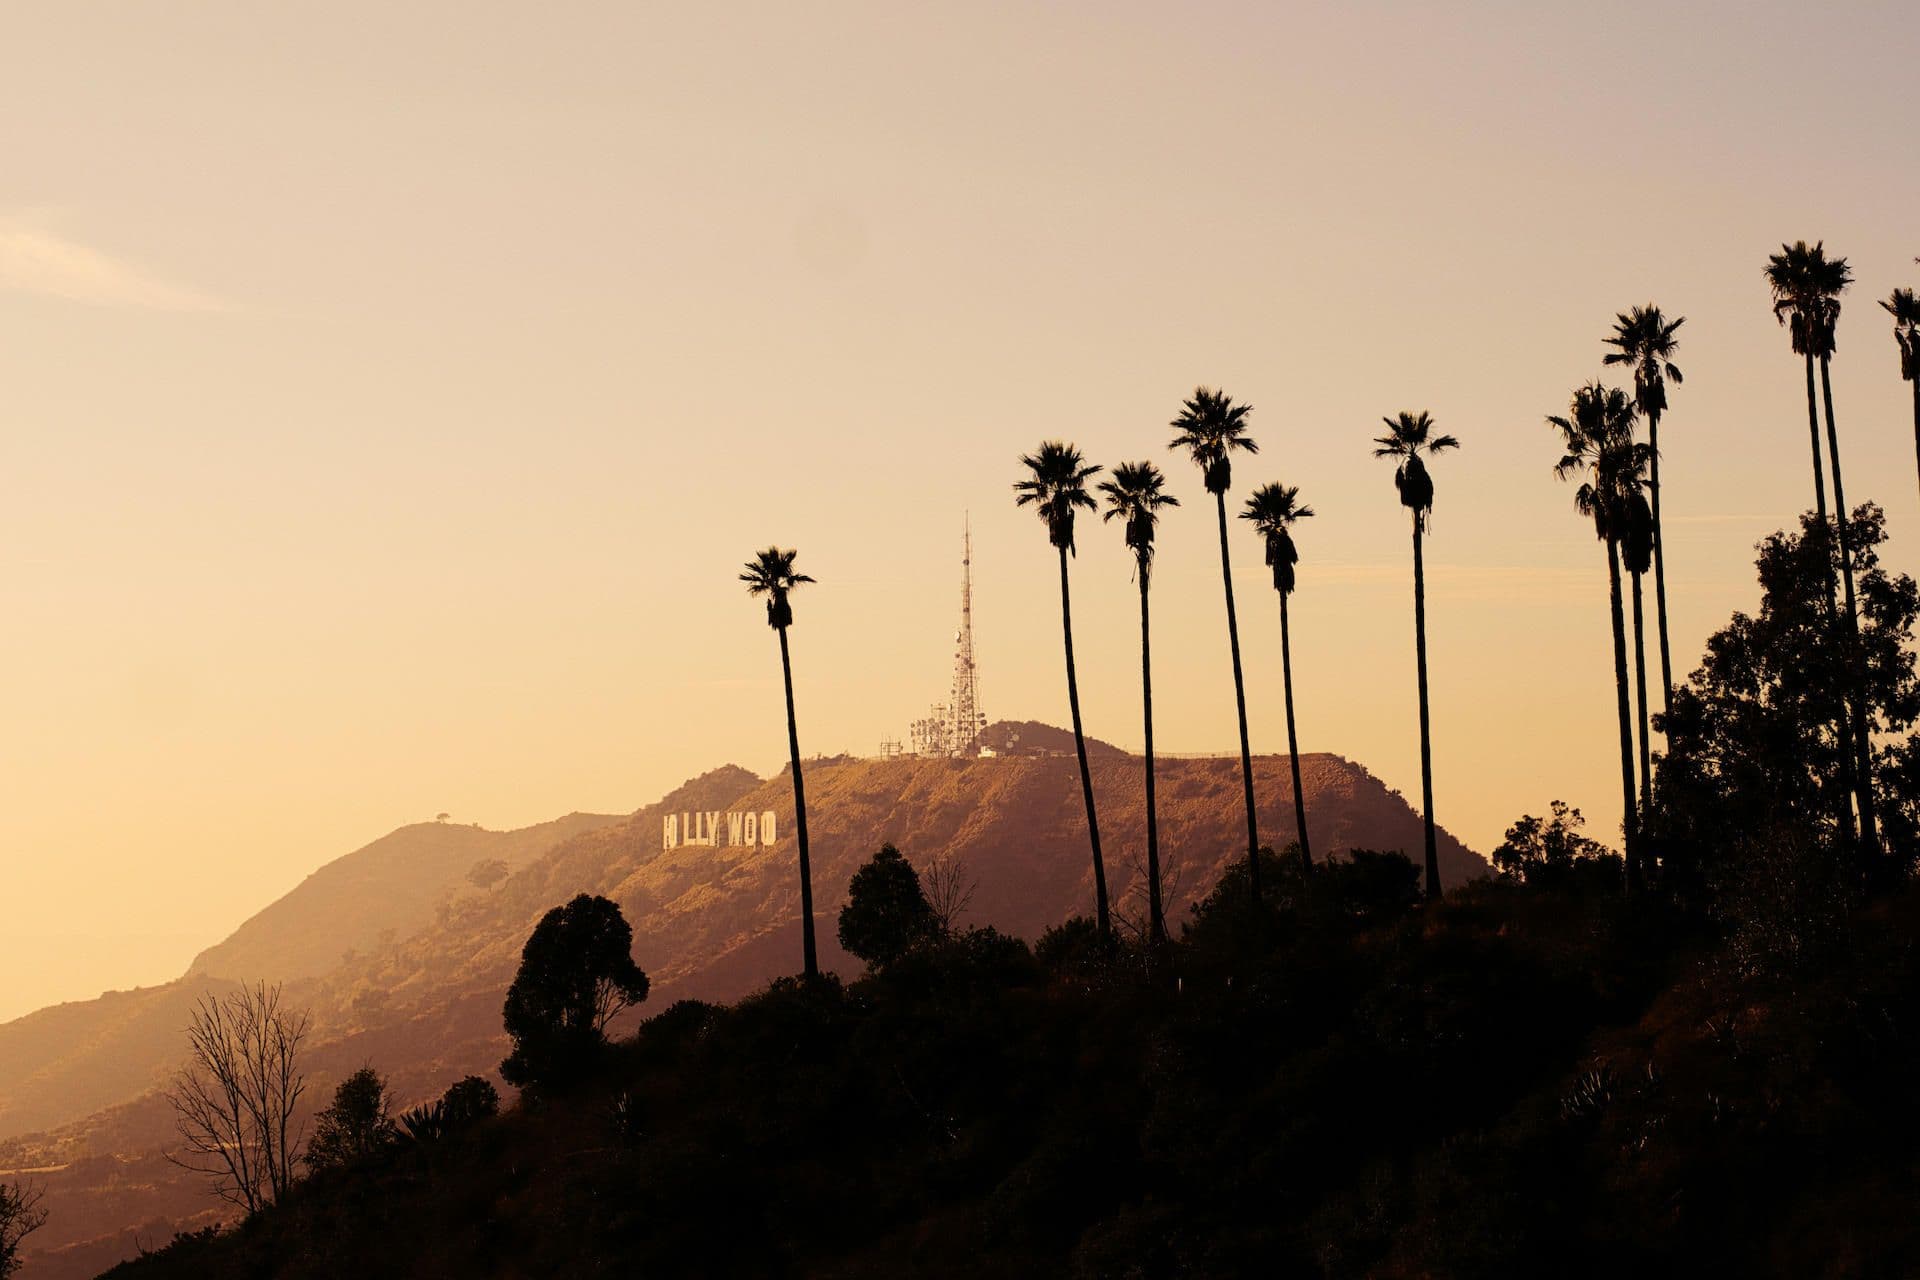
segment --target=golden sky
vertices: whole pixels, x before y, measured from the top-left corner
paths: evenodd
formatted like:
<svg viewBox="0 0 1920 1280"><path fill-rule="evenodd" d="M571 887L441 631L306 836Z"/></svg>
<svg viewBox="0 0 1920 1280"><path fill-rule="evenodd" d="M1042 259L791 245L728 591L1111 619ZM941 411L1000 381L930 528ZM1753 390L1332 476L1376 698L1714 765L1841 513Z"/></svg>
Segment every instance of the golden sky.
<svg viewBox="0 0 1920 1280"><path fill-rule="evenodd" d="M1595 373L1613 312L1650 299L1687 318L1663 466L1676 665L1690 671L1705 635L1753 599L1751 545L1811 502L1800 370L1770 314L1760 268L1781 239L1822 237L1856 266L1834 373L1850 494L1888 507L1896 568L1920 569L1910 402L1876 298L1920 279L1911 4L1612 4L41 5L10 12L0 78L0 1013L160 979L328 858L436 811L503 827L579 809L626 811L724 760L769 773L785 757L775 641L733 578L749 552L778 540L821 582L796 598L795 660L805 748L869 752L946 691L963 511L975 527L977 637L988 715L1065 722L1053 564L1039 523L1009 499L1020 451L1062 435L1100 462L1158 459L1187 505L1165 523L1156 581L1158 740L1168 750L1230 749L1235 732L1211 512L1164 426L1197 381L1252 402L1260 456L1237 465L1235 499L1268 478L1299 485L1312 505L1293 615L1303 748L1341 752L1418 796L1407 522L1368 443L1383 413L1426 408L1465 448L1440 460L1429 564L1437 819L1483 851L1515 815L1565 797L1611 838L1619 817L1603 555L1549 470L1558 453L1541 420ZM1074 574L1088 732L1138 746L1136 601L1118 528L1088 525ZM1255 750L1283 751L1275 603L1250 534L1235 532Z"/></svg>

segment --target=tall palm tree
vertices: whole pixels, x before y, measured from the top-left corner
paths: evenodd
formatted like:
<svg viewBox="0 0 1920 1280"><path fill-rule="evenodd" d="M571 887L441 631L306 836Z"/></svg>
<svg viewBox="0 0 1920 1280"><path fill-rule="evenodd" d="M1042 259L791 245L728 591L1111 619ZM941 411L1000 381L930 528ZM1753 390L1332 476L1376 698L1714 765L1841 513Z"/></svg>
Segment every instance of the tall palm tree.
<svg viewBox="0 0 1920 1280"><path fill-rule="evenodd" d="M1894 319L1894 333L1901 355L1901 376L1912 385L1916 457L1920 460L1920 300L1912 289L1895 289L1888 299L1879 303Z"/></svg>
<svg viewBox="0 0 1920 1280"><path fill-rule="evenodd" d="M1616 349L1604 355L1604 364L1630 366L1634 376L1636 405L1647 421L1650 452L1650 507L1653 568L1656 592L1656 610L1664 712L1671 713L1672 679L1664 572L1664 546L1661 519L1658 427L1667 406L1666 382L1669 377L1676 386L1684 381L1682 372L1672 361L1677 348L1676 331L1686 321L1684 316L1668 322L1658 306L1650 304L1616 315L1614 334L1604 340Z"/></svg>
<svg viewBox="0 0 1920 1280"><path fill-rule="evenodd" d="M1159 510L1179 504L1177 498L1163 491L1165 477L1152 462L1120 463L1098 488L1108 501L1103 520L1123 519L1126 545L1134 552L1140 599L1141 651L1145 745L1145 782L1149 944L1156 948L1166 940L1159 851L1155 781L1149 588Z"/></svg>
<svg viewBox="0 0 1920 1280"><path fill-rule="evenodd" d="M804 784L798 738L787 631L794 621L789 596L796 587L816 581L793 570L797 552L772 547L758 553L738 577L747 585L749 596L765 596L768 625L778 632L784 681L791 768L793 777L800 880L804 975L810 980L818 976L808 834Z"/></svg>
<svg viewBox="0 0 1920 1280"><path fill-rule="evenodd" d="M1626 510L1626 527L1621 546L1623 561L1632 581L1633 613L1633 641L1638 716L1641 826L1643 833L1652 814L1650 730L1644 634L1643 577L1656 562L1656 519L1636 477ZM1654 451L1650 443L1646 448L1650 457Z"/></svg>
<svg viewBox="0 0 1920 1280"><path fill-rule="evenodd" d="M1048 531L1049 541L1058 553L1067 681L1072 722L1090 840L1095 888L1097 927L1102 940L1110 938L1109 902L1096 811L1080 710L1072 633L1068 557L1077 553L1073 539L1076 510L1094 510L1096 503L1086 490L1086 482L1102 468L1085 463L1077 447L1061 441L1045 441L1036 453L1020 458L1030 475L1014 485L1017 506L1033 505Z"/></svg>
<svg viewBox="0 0 1920 1280"><path fill-rule="evenodd" d="M1258 452L1257 444L1246 434L1246 419L1253 407L1235 403L1224 392L1202 386L1183 403L1181 412L1170 424L1176 433L1169 448L1185 451L1202 472L1205 489L1216 497L1223 580L1238 719L1248 842L1249 889L1256 902L1261 897L1258 870L1258 836L1242 669L1231 570L1225 497L1231 482L1231 454L1235 451Z"/></svg>
<svg viewBox="0 0 1920 1280"><path fill-rule="evenodd" d="M1839 547L1840 576L1844 589L1846 640L1849 664L1847 701L1850 721L1845 730L1853 745L1850 762L1855 786L1861 845L1870 855L1878 846L1871 766L1871 751L1862 674L1858 668L1859 639L1849 510L1845 498L1830 382L1830 362L1836 348L1836 328L1841 309L1840 295L1851 285L1851 269L1844 258L1826 256L1822 241L1809 248L1802 240L1770 257L1767 275L1773 294L1776 317L1791 327L1795 348L1806 360L1810 423L1815 426L1815 448L1818 452L1817 416L1813 399L1813 364L1817 358L1826 420L1828 459L1832 472Z"/></svg>
<svg viewBox="0 0 1920 1280"><path fill-rule="evenodd" d="M1783 245L1781 253L1770 255L1765 273L1773 298L1773 307L1777 322L1788 328L1793 351L1803 357L1814 477L1816 489L1816 510L1822 525L1827 521L1826 497L1815 383L1815 325L1811 259L1814 251L1801 241L1791 246Z"/></svg>
<svg viewBox="0 0 1920 1280"><path fill-rule="evenodd" d="M1592 520L1607 553L1613 650L1616 686L1627 883L1630 892L1638 892L1643 882L1634 760L1634 739L1629 699L1622 597L1620 545L1628 531L1630 501L1639 484L1637 478L1647 446L1634 443L1635 404L1620 389L1605 387L1596 382L1575 390L1567 416L1549 416L1547 422L1561 433L1565 451L1554 472L1563 480L1578 473L1587 476L1574 496L1577 511Z"/></svg>
<svg viewBox="0 0 1920 1280"><path fill-rule="evenodd" d="M1290 531L1297 520L1314 516L1313 510L1299 501L1299 488L1268 483L1253 492L1240 516L1252 522L1265 541L1265 562L1272 568L1274 584L1280 600L1284 695L1292 786L1303 872L1311 872L1312 862L1299 761L1290 655L1290 627L1288 600L1295 586L1298 553Z"/></svg>
<svg viewBox="0 0 1920 1280"><path fill-rule="evenodd" d="M1374 456L1398 459L1394 480L1401 504L1412 513L1415 610L1425 856L1425 896L1435 900L1441 895L1432 791L1431 749L1424 593L1423 536L1433 505L1434 491L1432 480L1421 455L1433 456L1460 446L1453 435L1434 435L1432 417L1424 410L1418 414L1407 412L1383 420L1389 433L1375 439Z"/></svg>

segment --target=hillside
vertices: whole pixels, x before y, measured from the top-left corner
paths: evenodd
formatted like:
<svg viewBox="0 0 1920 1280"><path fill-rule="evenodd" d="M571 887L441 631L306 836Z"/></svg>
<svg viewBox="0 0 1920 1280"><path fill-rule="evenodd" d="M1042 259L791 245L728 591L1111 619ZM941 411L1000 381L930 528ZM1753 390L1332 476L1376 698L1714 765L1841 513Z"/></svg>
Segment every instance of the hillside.
<svg viewBox="0 0 1920 1280"><path fill-rule="evenodd" d="M214 981L206 970L233 972L239 956L314 965L328 926L343 940L326 972L290 975L289 995L315 1012L312 1070L317 1097L365 1061L387 1073L404 1105L421 1101L467 1072L490 1073L504 1052L498 1008L525 938L544 910L584 890L615 898L634 926L636 958L654 979L654 1009L676 998L732 999L797 966L798 943L790 784L730 767L702 775L623 821L592 821L524 860L506 880L484 893L461 884L404 935L353 888L403 874L379 864L416 846L378 842L319 873L202 958L193 977L141 997L144 1030L97 1063L77 1044L67 1055L76 1068L129 1086L93 1105L128 1104L58 1130L0 1145L0 1165L72 1166L46 1177L55 1218L33 1242L41 1254L27 1276L61 1280L129 1247L124 1227L144 1222L143 1239L166 1234L189 1206L210 1209L179 1176L141 1156L166 1140L163 1112L137 1098L171 1071L194 984ZM859 968L838 949L833 925L852 872L883 842L892 841L922 863L937 853L961 860L977 887L968 918L1026 938L1091 906L1091 880L1075 764L1071 756L1036 755L968 760L831 760L808 765L808 789L822 964L849 974ZM1160 778L1162 838L1172 920L1245 851L1237 760L1163 761ZM1401 798L1357 765L1329 754L1303 757L1303 778L1318 852L1368 848L1418 850L1421 823ZM1117 915L1136 915L1144 809L1139 759L1115 751L1096 754L1093 769ZM772 846L662 847L662 821L669 813L773 811L780 837ZM1290 838L1293 820L1285 758L1255 761L1262 833L1278 845ZM1479 857L1443 835L1442 872L1450 885L1485 871ZM422 856L458 882L473 860L457 849ZM345 938L374 941L349 953ZM134 1187L122 1172L144 1170Z"/></svg>
<svg viewBox="0 0 1920 1280"><path fill-rule="evenodd" d="M1913 1025L1920 898L1910 884L1842 925L1848 944L1807 964L1805 915L1756 951L1622 893L1618 866L1549 883L1479 882L1422 906L1412 864L1385 857L1323 869L1305 896L1292 865L1274 862L1264 909L1253 909L1238 878L1151 967L1139 950L1022 943L985 930L940 940L857 982L783 980L727 1008L685 1001L658 1011L589 1075L473 1127L392 1147L307 1184L236 1231L189 1237L112 1272L110 1280L436 1280L459 1276L792 1276L1137 1280L1253 1276L1410 1280L1619 1276L1874 1277L1920 1274L1918 1028Z"/></svg>
<svg viewBox="0 0 1920 1280"><path fill-rule="evenodd" d="M339 966L345 952L368 950L424 928L447 893L467 890L467 873L483 861L499 860L511 874L568 838L623 820L615 815L576 814L510 832L442 822L409 825L320 868L293 890L245 922L224 941L199 954L188 973L245 980L265 974L284 980L315 976Z"/></svg>

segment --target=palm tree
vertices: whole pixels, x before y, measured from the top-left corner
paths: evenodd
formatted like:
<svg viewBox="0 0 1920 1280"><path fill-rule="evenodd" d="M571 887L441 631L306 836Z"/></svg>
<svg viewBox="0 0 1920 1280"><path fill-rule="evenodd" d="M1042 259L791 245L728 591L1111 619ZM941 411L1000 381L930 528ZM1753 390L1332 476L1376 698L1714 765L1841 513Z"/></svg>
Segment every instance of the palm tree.
<svg viewBox="0 0 1920 1280"><path fill-rule="evenodd" d="M1622 783L1627 885L1630 892L1638 892L1643 880L1635 781L1633 728L1629 700L1621 583L1620 544L1628 533L1629 508L1647 447L1633 442L1636 407L1623 391L1593 383L1575 390L1567 416L1549 416L1546 422L1560 431L1566 451L1554 471L1563 480L1579 472L1588 476L1574 496L1578 512L1591 519L1607 553Z"/></svg>
<svg viewBox="0 0 1920 1280"><path fill-rule="evenodd" d="M1813 398L1813 364L1817 357L1826 422L1828 456L1833 478L1849 669L1847 702L1851 721L1846 730L1854 745L1851 760L1857 800L1860 840L1869 855L1878 848L1864 682L1858 669L1859 639L1849 512L1845 497L1830 383L1830 362L1836 348L1836 324L1841 311L1840 295L1851 285L1851 269L1844 258L1826 256L1822 241L1809 248L1802 240L1770 257L1767 275L1773 293L1776 318L1791 328L1794 345L1806 361L1810 424L1814 427L1815 450L1818 454L1818 419Z"/></svg>
<svg viewBox="0 0 1920 1280"><path fill-rule="evenodd" d="M1897 289L1879 304L1893 317L1895 338L1900 350L1902 378L1912 384L1916 457L1920 460L1920 300L1912 289Z"/></svg>
<svg viewBox="0 0 1920 1280"><path fill-rule="evenodd" d="M1300 770L1291 670L1288 600L1296 584L1295 566L1299 557L1290 532L1296 520L1313 517L1313 510L1299 501L1299 488L1270 483L1254 491L1240 516L1252 522L1265 541L1265 560L1273 573L1274 584L1280 600L1284 694L1290 763L1302 872L1310 874L1312 863Z"/></svg>
<svg viewBox="0 0 1920 1280"><path fill-rule="evenodd" d="M801 758L799 748L787 632L793 620L789 594L798 586L816 581L793 570L797 552L773 547L758 553L738 577L747 585L749 596L766 596L767 623L778 632L784 681L791 766L793 777L800 880L804 975L811 980L818 976L806 808Z"/></svg>
<svg viewBox="0 0 1920 1280"><path fill-rule="evenodd" d="M1145 743L1145 782L1148 900L1148 941L1157 949L1166 939L1159 854L1155 785L1149 585L1160 509L1179 505L1177 498L1163 491L1164 476L1152 462L1121 463L1098 488L1108 501L1103 520L1123 519L1126 543L1134 552L1140 599L1141 649Z"/></svg>
<svg viewBox="0 0 1920 1280"><path fill-rule="evenodd" d="M1638 715L1641 823L1643 832L1652 814L1651 780L1652 776L1643 607L1643 576L1656 562L1656 519L1636 475L1626 511L1626 528L1621 547L1623 560L1632 582L1634 655ZM1654 449L1650 444L1646 448L1650 458Z"/></svg>
<svg viewBox="0 0 1920 1280"><path fill-rule="evenodd" d="M1661 520L1658 427L1667 406L1666 379L1678 385L1684 380L1681 370L1672 362L1678 344L1674 335L1686 317L1667 321L1658 306L1650 304L1617 315L1614 334L1604 341L1617 349L1604 355L1604 364L1630 366L1634 376L1636 405L1647 421L1649 438L1652 555L1656 594L1656 609L1664 711L1671 714L1672 680L1664 573L1664 546Z"/></svg>
<svg viewBox="0 0 1920 1280"><path fill-rule="evenodd" d="M1773 308L1778 322L1788 328L1793 351L1804 358L1807 405L1816 495L1816 510L1822 525L1828 520L1815 386L1815 353L1811 258L1814 252L1801 240L1792 246L1782 245L1782 253L1770 255L1765 274L1773 297Z"/></svg>
<svg viewBox="0 0 1920 1280"><path fill-rule="evenodd" d="M1433 482L1420 454L1431 456L1460 446L1452 435L1432 435L1434 424L1426 411L1418 413L1402 412L1397 417L1383 419L1389 433L1375 439L1374 456L1399 459L1394 478L1401 504L1412 512L1415 612L1425 851L1425 893L1430 900L1441 896L1432 793L1430 728L1424 596L1423 535L1434 502Z"/></svg>
<svg viewBox="0 0 1920 1280"><path fill-rule="evenodd" d="M1181 412L1171 424L1176 433L1169 448L1185 451L1202 472L1205 489L1216 497L1223 578L1238 721L1248 840L1249 887L1252 898L1259 900L1258 837L1243 678L1232 582L1225 497L1231 481L1231 455L1233 451L1258 452L1257 444L1246 434L1245 420L1253 407L1234 403L1224 392L1202 386L1183 403Z"/></svg>
<svg viewBox="0 0 1920 1280"><path fill-rule="evenodd" d="M1109 904L1098 826L1079 703L1072 634L1068 556L1075 553L1074 526L1076 509L1095 509L1095 501L1086 491L1086 481L1102 469L1085 463L1077 447L1060 441L1045 441L1035 454L1020 458L1031 474L1014 485L1017 506L1034 505L1048 531L1049 541L1058 553L1067 681L1072 722L1090 840L1095 888L1097 927L1102 940L1110 938Z"/></svg>

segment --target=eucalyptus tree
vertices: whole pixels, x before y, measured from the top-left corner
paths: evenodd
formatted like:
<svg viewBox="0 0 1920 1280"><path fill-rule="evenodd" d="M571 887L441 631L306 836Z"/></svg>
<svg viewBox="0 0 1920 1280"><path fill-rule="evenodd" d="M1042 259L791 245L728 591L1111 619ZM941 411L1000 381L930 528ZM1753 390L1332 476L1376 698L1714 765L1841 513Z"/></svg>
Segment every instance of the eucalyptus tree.
<svg viewBox="0 0 1920 1280"><path fill-rule="evenodd" d="M1117 464L1109 479L1096 486L1106 499L1105 521L1122 519L1126 545L1133 551L1140 601L1141 653L1145 747L1146 854L1148 890L1148 942L1156 947L1166 940L1156 804L1149 590L1159 512L1164 508L1180 505L1177 498L1164 491L1165 477L1152 462Z"/></svg>
<svg viewBox="0 0 1920 1280"><path fill-rule="evenodd" d="M1303 873L1311 871L1312 862L1300 768L1290 656L1290 624L1288 602L1296 584L1297 549L1292 536L1292 526L1299 520L1313 517L1313 510L1299 501L1299 488L1269 482L1253 492L1240 516L1252 522L1265 541L1265 563L1271 568L1280 603L1284 697L1292 787Z"/></svg>
<svg viewBox="0 0 1920 1280"><path fill-rule="evenodd" d="M1604 340L1615 349L1604 356L1604 364L1629 366L1633 372L1636 405L1648 424L1650 516L1659 650L1664 711L1671 712L1672 679L1664 569L1664 539L1661 521L1660 452L1658 429L1667 407L1666 382L1683 383L1682 371L1672 362L1677 348L1676 330L1686 321L1682 316L1668 322L1658 305L1648 304L1617 315L1613 335Z"/></svg>
<svg viewBox="0 0 1920 1280"><path fill-rule="evenodd" d="M1076 511L1095 509L1096 502L1086 489L1087 481L1102 470L1098 465L1086 464L1076 446L1060 441L1044 441L1036 453L1020 458L1029 475L1015 484L1016 506L1034 506L1058 555L1066 672L1071 716L1091 848L1098 932L1103 941L1111 937L1108 893L1078 694L1072 630L1068 557L1077 554L1074 537Z"/></svg>
<svg viewBox="0 0 1920 1280"><path fill-rule="evenodd" d="M816 581L794 569L797 552L774 546L758 553L739 576L751 597L766 597L767 624L778 632L783 674L790 755L794 795L800 883L804 974L809 980L818 976L805 792L795 710L788 632L793 620L790 595L798 586Z"/></svg>
<svg viewBox="0 0 1920 1280"><path fill-rule="evenodd" d="M1430 900L1441 896L1433 805L1424 590L1423 537L1434 502L1434 485L1421 454L1429 457L1460 447L1457 438L1448 434L1435 435L1431 415L1424 411L1382 419L1389 431L1375 440L1374 457L1398 459L1394 479L1400 503L1411 512L1414 580L1415 620L1424 829L1425 893Z"/></svg>
<svg viewBox="0 0 1920 1280"><path fill-rule="evenodd" d="M1636 407L1623 391L1594 382L1574 391L1567 416L1549 416L1546 422L1560 432L1565 451L1554 472L1562 481L1578 474L1585 477L1574 497L1578 513L1590 519L1607 554L1614 669L1616 690L1628 891L1637 892L1644 881L1635 779L1634 740L1628 683L1621 577L1621 544L1628 534L1630 503L1639 486L1638 476L1648 447L1633 441Z"/></svg>
<svg viewBox="0 0 1920 1280"><path fill-rule="evenodd" d="M1830 363L1836 348L1836 328L1841 309L1840 295L1851 285L1852 272L1845 258L1826 256L1822 241L1809 248L1802 240L1770 257L1766 275L1773 293L1776 318L1790 329L1794 346L1806 363L1810 423L1814 428L1814 449L1818 455L1818 416L1814 401L1813 365L1818 362L1838 538L1840 576L1844 591L1845 652L1849 654L1846 704L1854 750L1849 761L1854 780L1861 844L1870 853L1878 848L1864 673L1858 670L1859 634L1849 510L1845 497L1830 381Z"/></svg>
<svg viewBox="0 0 1920 1280"><path fill-rule="evenodd" d="M1202 473L1204 486L1216 499L1223 582L1237 710L1248 843L1249 893L1259 900L1258 850L1259 846L1243 676L1232 580L1225 497L1231 483L1231 456L1234 451L1258 452L1258 446L1246 433L1246 421L1252 406L1235 403L1222 391L1201 386L1183 403L1180 414L1170 423L1176 433L1169 448L1185 451Z"/></svg>
<svg viewBox="0 0 1920 1280"><path fill-rule="evenodd" d="M1895 338L1899 348L1901 375L1912 387L1916 459L1920 462L1920 300L1912 289L1900 288L1879 304L1893 317Z"/></svg>

